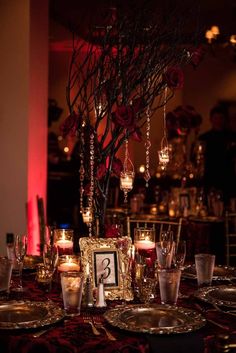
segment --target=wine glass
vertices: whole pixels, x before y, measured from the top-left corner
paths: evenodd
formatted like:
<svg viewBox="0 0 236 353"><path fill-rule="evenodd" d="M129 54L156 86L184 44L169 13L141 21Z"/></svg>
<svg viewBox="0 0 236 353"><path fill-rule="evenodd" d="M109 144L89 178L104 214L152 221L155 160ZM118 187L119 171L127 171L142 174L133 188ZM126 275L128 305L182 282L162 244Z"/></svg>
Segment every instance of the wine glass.
<svg viewBox="0 0 236 353"><path fill-rule="evenodd" d="M170 268L172 262L175 245L175 243L173 240L173 233L174 232L166 230L168 231L162 231L160 234L160 240L156 245L157 262L159 267L162 268Z"/></svg>
<svg viewBox="0 0 236 353"><path fill-rule="evenodd" d="M183 241L179 241L175 248L175 250L173 256L173 260L174 266L180 268L182 270L184 269L184 265L186 254L186 241L182 240Z"/></svg>
<svg viewBox="0 0 236 353"><path fill-rule="evenodd" d="M173 256L173 263L175 267L180 269L181 270L185 269L184 268L184 264L186 255L186 241L184 240L180 240L182 241L179 241L175 248ZM180 298L187 298L187 296L186 296L179 291L178 296Z"/></svg>
<svg viewBox="0 0 236 353"><path fill-rule="evenodd" d="M118 260L119 268L122 279L123 291L123 296L122 294L123 300L123 304L126 304L126 291L128 288L128 275L129 277L132 270L132 253L131 249L132 249L128 239L126 237L122 237L117 240L116 245L117 249L119 249L119 256Z"/></svg>
<svg viewBox="0 0 236 353"><path fill-rule="evenodd" d="M132 259L127 252L126 254L121 252L119 256L119 268L122 279L123 285L123 299L122 304L126 305L126 298L128 293L125 292L128 290L128 276L130 276L130 274L132 267Z"/></svg>
<svg viewBox="0 0 236 353"><path fill-rule="evenodd" d="M14 250L17 263L19 271L19 282L18 287L15 288L16 291L22 291L24 290L22 284L22 274L24 258L26 254L27 250L27 243L28 239L27 235L23 234L19 234L21 235L16 235L14 246Z"/></svg>
<svg viewBox="0 0 236 353"><path fill-rule="evenodd" d="M56 245L49 243L45 243L43 249L43 262L45 266L47 266L53 270L53 272L55 271L58 261L59 257L58 252L58 248Z"/></svg>

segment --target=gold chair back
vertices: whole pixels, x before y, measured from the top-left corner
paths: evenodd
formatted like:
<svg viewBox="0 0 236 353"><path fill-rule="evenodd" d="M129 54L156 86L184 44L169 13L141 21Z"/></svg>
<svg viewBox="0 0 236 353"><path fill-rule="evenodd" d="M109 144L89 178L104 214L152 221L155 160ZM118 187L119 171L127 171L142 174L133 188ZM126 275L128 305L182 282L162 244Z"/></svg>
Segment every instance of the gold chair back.
<svg viewBox="0 0 236 353"><path fill-rule="evenodd" d="M168 230L169 231L173 231L174 239L178 245L178 241L179 243L181 232L183 218L180 218L176 220L162 220L140 218L135 218L127 216L127 235L132 238L133 238L133 232L135 228L143 227L148 228L154 228L156 231L156 240L157 242L162 231Z"/></svg>
<svg viewBox="0 0 236 353"><path fill-rule="evenodd" d="M225 229L226 249L226 262L227 266L234 265L235 267L236 263L236 212L230 212L226 211L225 216Z"/></svg>

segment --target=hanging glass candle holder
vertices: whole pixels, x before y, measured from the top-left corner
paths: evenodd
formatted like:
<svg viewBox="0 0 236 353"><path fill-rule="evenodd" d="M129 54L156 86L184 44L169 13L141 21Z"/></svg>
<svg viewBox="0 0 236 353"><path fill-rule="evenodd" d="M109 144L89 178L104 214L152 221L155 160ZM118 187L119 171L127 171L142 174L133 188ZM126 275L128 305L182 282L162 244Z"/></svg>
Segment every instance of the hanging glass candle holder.
<svg viewBox="0 0 236 353"><path fill-rule="evenodd" d="M161 143L161 149L162 150L158 151L159 163L161 167L161 169L165 169L170 160L169 148L167 140L165 136L164 136Z"/></svg>
<svg viewBox="0 0 236 353"><path fill-rule="evenodd" d="M128 192L132 190L133 186L134 178L134 172L132 171L122 171L120 175L120 188L124 193L124 202L127 203L127 196Z"/></svg>
<svg viewBox="0 0 236 353"><path fill-rule="evenodd" d="M128 192L132 190L133 187L134 177L135 176L133 163L132 162L129 157L128 146L128 141L126 138L125 145L125 157L124 161L123 170L120 174L120 188L124 193L124 203L127 203L127 200Z"/></svg>
<svg viewBox="0 0 236 353"><path fill-rule="evenodd" d="M87 224L92 223L93 219L92 209L89 207L84 207L82 210L82 214L83 222Z"/></svg>
<svg viewBox="0 0 236 353"><path fill-rule="evenodd" d="M169 162L170 160L169 148L168 143L167 137L166 118L166 110L167 92L167 87L166 87L164 92L164 96L163 115L163 137L161 141L161 148L159 152L158 150L159 163L162 170L164 170Z"/></svg>

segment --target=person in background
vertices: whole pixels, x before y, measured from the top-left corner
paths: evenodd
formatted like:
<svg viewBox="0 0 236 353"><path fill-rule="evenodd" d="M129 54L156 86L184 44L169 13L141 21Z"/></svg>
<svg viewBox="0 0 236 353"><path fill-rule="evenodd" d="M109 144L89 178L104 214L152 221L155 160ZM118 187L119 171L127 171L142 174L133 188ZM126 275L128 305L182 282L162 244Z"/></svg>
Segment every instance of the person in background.
<svg viewBox="0 0 236 353"><path fill-rule="evenodd" d="M200 135L198 139L204 143L205 153L204 172L203 181L206 194L207 195L214 191L221 195L225 204L229 203L230 198L236 197L236 173L235 169L236 153L236 133L227 129L227 112L225 108L221 106L214 106L210 112L210 121L212 126L210 130Z"/></svg>

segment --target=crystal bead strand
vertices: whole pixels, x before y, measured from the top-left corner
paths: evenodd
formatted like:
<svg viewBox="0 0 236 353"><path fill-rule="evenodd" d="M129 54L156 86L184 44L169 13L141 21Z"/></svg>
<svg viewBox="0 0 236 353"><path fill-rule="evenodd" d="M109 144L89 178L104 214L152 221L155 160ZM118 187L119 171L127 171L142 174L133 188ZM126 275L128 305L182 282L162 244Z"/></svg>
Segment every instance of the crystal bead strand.
<svg viewBox="0 0 236 353"><path fill-rule="evenodd" d="M147 118L146 123L147 123L146 128L146 136L145 149L146 147L145 154L145 169L144 178L146 182L146 186L147 188L149 184L148 183L151 177L150 174L150 153L149 151L151 146L150 135L150 107L148 106L146 113Z"/></svg>
<svg viewBox="0 0 236 353"><path fill-rule="evenodd" d="M92 132L90 135L90 189L88 203L89 208L91 213L92 213L93 203L94 185L94 135ZM90 222L89 225L89 235L91 238L92 234L92 222Z"/></svg>
<svg viewBox="0 0 236 353"><path fill-rule="evenodd" d="M83 204L84 186L85 171L84 166L84 155L83 151L84 141L84 122L82 122L81 134L80 139L81 137L81 146L82 146L80 150L80 167L79 171L80 177L80 213L83 213Z"/></svg>

